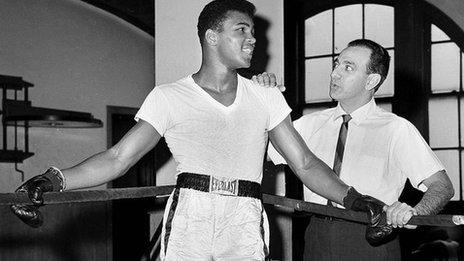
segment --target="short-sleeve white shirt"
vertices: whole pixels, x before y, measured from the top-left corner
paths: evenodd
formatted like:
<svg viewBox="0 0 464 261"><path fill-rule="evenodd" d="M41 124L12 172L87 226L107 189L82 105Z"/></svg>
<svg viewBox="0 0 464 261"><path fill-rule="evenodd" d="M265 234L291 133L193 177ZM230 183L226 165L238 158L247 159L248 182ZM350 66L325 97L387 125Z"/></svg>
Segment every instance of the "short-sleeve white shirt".
<svg viewBox="0 0 464 261"><path fill-rule="evenodd" d="M375 100L371 101L351 114L352 119L349 124L341 170L340 177L345 183L356 188L360 193L370 195L381 200L387 204L397 201L404 187L405 182L408 177L413 186L422 190L427 189L421 182L437 172L444 169L442 164L414 126L408 121L392 113L385 111L376 105ZM310 149L329 166L333 166L335 150L343 114L346 114L339 104L337 107L306 115L295 121L294 126L303 138ZM305 200L326 205L327 200L312 192L305 187L304 194ZM270 145L269 156L276 164L285 163L283 159Z"/></svg>
<svg viewBox="0 0 464 261"><path fill-rule="evenodd" d="M251 81L238 75L238 83L236 97L233 103L229 106L225 106L213 98L193 81L190 75L176 82L155 87L147 97L136 115L136 120L142 119L152 125L165 138L169 148L177 164L177 173L186 172L210 175L254 181L260 183L262 179L263 159L268 141L268 131L272 129L285 119L291 111L282 94L275 88L264 88L256 85Z"/></svg>

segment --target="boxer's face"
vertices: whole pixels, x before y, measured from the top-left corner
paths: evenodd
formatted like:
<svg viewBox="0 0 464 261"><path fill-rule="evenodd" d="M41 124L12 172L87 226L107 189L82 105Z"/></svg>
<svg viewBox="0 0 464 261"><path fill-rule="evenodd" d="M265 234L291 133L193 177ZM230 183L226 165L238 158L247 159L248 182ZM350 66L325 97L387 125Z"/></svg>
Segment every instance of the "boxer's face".
<svg viewBox="0 0 464 261"><path fill-rule="evenodd" d="M370 60L371 50L367 49L368 48L353 46L355 47L348 47L342 51L335 61L333 70L331 74L330 91L330 97L335 100L343 102L347 102L356 103L356 101L361 99L364 100L369 91L365 88L369 74L367 72L367 66Z"/></svg>
<svg viewBox="0 0 464 261"><path fill-rule="evenodd" d="M220 62L230 69L246 68L250 66L256 40L254 37L254 24L252 18L246 14L236 11L228 11L228 18L223 23L222 31L216 32L218 37L216 48Z"/></svg>

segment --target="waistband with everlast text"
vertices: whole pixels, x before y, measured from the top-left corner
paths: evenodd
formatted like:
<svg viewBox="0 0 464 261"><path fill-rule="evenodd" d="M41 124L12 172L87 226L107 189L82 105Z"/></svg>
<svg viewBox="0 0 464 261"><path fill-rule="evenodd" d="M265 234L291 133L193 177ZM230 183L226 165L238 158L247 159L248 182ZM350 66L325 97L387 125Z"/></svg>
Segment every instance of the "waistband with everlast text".
<svg viewBox="0 0 464 261"><path fill-rule="evenodd" d="M245 180L225 178L223 177L218 177L201 174L187 173L180 173L177 177L176 188L185 188L192 189L200 191L225 195L245 197L251 197L261 199L262 192L261 191L261 186L259 183Z"/></svg>

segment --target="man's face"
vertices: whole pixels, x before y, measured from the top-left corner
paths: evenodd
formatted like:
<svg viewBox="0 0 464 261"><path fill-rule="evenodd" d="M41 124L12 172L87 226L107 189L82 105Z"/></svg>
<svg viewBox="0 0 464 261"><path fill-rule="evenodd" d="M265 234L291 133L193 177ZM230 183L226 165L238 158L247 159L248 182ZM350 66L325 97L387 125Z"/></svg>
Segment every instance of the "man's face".
<svg viewBox="0 0 464 261"><path fill-rule="evenodd" d="M334 68L331 74L330 89L330 97L335 100L342 102L349 102L354 104L361 99L365 99L369 92L365 87L367 82L368 74L366 71L370 58L371 50L363 47L356 47L348 47L342 51L334 63Z"/></svg>
<svg viewBox="0 0 464 261"><path fill-rule="evenodd" d="M250 66L256 40L254 37L254 24L252 18L243 13L235 11L228 11L228 18L223 23L223 27L221 32L217 32L219 37L217 46L220 62L230 69L246 68Z"/></svg>

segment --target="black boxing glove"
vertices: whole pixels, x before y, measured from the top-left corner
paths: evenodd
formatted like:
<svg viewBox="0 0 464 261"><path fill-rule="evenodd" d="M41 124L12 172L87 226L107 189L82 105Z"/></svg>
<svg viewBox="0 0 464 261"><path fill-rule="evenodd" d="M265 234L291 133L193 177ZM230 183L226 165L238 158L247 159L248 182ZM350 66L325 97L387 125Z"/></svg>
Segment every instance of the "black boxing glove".
<svg viewBox="0 0 464 261"><path fill-rule="evenodd" d="M344 206L347 209L367 213L369 223L366 229L365 237L368 243L373 246L378 246L387 242L393 239L397 235L395 234L392 226L387 224L386 219L386 214L383 209L386 204L381 201L377 199L367 195L363 195L358 192L352 187L350 187L346 196L343 200Z"/></svg>
<svg viewBox="0 0 464 261"><path fill-rule="evenodd" d="M27 193L29 198L34 205L16 204L10 206L13 213L17 216L25 223L30 226L35 228L40 227L43 223L43 219L38 207L43 206L43 193L53 191L62 191L64 188L64 177L59 169L51 167L44 174L33 177L20 186L15 192L18 193Z"/></svg>
<svg viewBox="0 0 464 261"><path fill-rule="evenodd" d="M34 228L37 228L43 225L43 219L42 215L38 209L38 206L30 205L24 205L16 204L10 206L11 211L22 221L28 225Z"/></svg>

